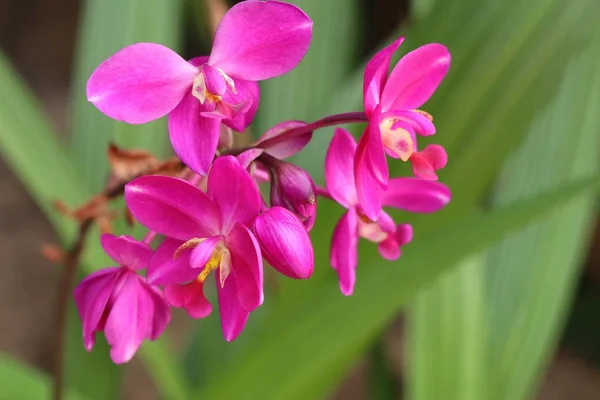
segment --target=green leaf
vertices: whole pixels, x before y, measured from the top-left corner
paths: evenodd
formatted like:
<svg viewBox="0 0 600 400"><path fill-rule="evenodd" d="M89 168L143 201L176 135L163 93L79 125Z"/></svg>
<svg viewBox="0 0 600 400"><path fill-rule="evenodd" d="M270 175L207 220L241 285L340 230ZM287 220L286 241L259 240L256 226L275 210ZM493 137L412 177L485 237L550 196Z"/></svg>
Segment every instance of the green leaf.
<svg viewBox="0 0 600 400"><path fill-rule="evenodd" d="M0 54L0 79L2 86L0 93L0 152L11 169L18 177L46 215L63 236L74 233L74 225L68 223L52 209L51 202L58 199L67 199L75 204L82 203L88 194L77 184L79 177L62 148L54 129L30 91L1 51Z"/></svg>
<svg viewBox="0 0 600 400"><path fill-rule="evenodd" d="M489 253L486 274L488 301L493 312L488 313L489 339L488 360L494 360L490 374L494 379L492 386L495 400L530 399L545 367L553 353L563 326L585 253L592 222L597 211L596 198L588 195L579 197L543 221L507 239ZM505 205L575 178L600 172L597 150L600 146L598 135L600 116L595 112L600 106L600 54L597 40L588 53L571 64L559 96L534 125L526 143L505 170L496 195L496 203ZM520 174L524 170L532 171L526 175Z"/></svg>
<svg viewBox="0 0 600 400"><path fill-rule="evenodd" d="M0 354L0 386L2 390L0 394L1 399L37 400L51 398L52 388L52 383L49 377L45 374L36 370L5 354ZM65 400L84 400L85 398L78 393L72 390L66 390Z"/></svg>
<svg viewBox="0 0 600 400"><path fill-rule="evenodd" d="M544 364L553 351L578 272L583 246L594 212L593 195L578 197L545 219L512 236L489 251L487 257L475 265L461 267L434 284L425 292L419 295L409 313L409 338L407 345L411 355L409 387L410 398L416 400L437 399L441 396L464 399L492 398L509 400L530 398ZM532 126L525 142L505 168L496 191L494 203L507 205L582 176L599 173L596 150L599 144L597 133L600 128L600 118L592 111L600 107L600 80L597 44L571 64L557 97ZM468 292L480 293L470 304L459 302ZM463 326L471 326L475 331L458 333ZM456 382L466 382L461 387Z"/></svg>
<svg viewBox="0 0 600 400"><path fill-rule="evenodd" d="M318 225L312 232L317 268L310 282L284 282L282 291L268 298L275 304L263 323L262 332L246 346L254 349L245 351L229 363L227 381L217 379L199 393L208 397L314 398L322 396L331 389L389 321L419 288L466 256L486 246L480 241L501 233L489 231L484 234L476 229L491 229L494 224L485 219L487 226L458 229L472 217L473 208L485 193L509 153L518 146L535 116L533 112L551 101L569 60L585 48L597 6L593 0L578 1L566 10L560 0L541 0L534 5L515 0L502 2L465 0L441 3L425 18L409 29L403 52L422 44L435 41L447 44L453 55L453 66L447 79L425 109L433 114L439 133L432 140L420 139L421 147L430 142L441 142L449 147L450 163L441 180L450 184L454 195L453 202L442 212L432 216L417 217L402 215L403 220L414 221L417 234L428 234L405 249L401 262L390 266L372 252L364 252L362 248L356 294L348 299L342 299L334 282L336 276L326 267L332 227L340 210L327 201L320 201ZM357 71L346 87L335 95L330 108L334 113L361 109L362 71ZM309 149L300 154L298 159L317 179L321 176L324 154L330 137L318 133ZM530 214L510 215L515 225L524 224ZM402 170L398 162L390 162L391 174L396 177ZM530 203L534 212L541 204Z"/></svg>
<svg viewBox="0 0 600 400"><path fill-rule="evenodd" d="M261 324L262 331L252 345L246 345L247 350L224 368L228 374L214 377L210 384L201 389L198 398L231 398L300 399L321 397L327 392L333 379L341 377L350 364L393 317L396 311L403 305L425 284L438 276L470 253L481 250L511 231L522 227L542 216L555 207L600 186L600 179L585 179L502 209L465 219L423 237L417 236L413 244L406 248L402 264L392 266L382 262L370 261L369 269L377 272L362 276L355 295L345 298L329 285L311 288L311 292L291 303L284 303L280 306L275 305L269 319ZM365 260L373 259L373 251L361 258L361 265L365 266Z"/></svg>
<svg viewBox="0 0 600 400"><path fill-rule="evenodd" d="M65 153L50 124L29 90L4 56L0 52L0 79L3 83L3 89L0 93L0 151L10 167L21 180L38 205L46 214L64 243L72 243L75 231L75 224L53 210L50 202L59 199L63 200L70 206L75 207L82 204L92 194L82 183L77 170ZM72 307L69 318L67 383L92 399L114 398L118 385L118 367L109 362L107 346L99 340L92 354L84 351L81 339L81 324ZM174 385L183 382L183 379L172 379L167 382L161 380L163 365L178 365L173 360L172 352L165 351L164 346L144 350L147 355L147 367L159 389L168 398L181 398L177 395L185 391L185 386L175 389ZM108 264L108 260L98 243L98 234L94 230L88 239L88 244L82 258L82 267L88 273ZM183 375L177 368L173 368L171 374Z"/></svg>
<svg viewBox="0 0 600 400"><path fill-rule="evenodd" d="M419 292L408 311L406 348L408 362L407 395L408 399L442 399L479 400L488 398L487 371L482 355L485 350L487 332L485 328L485 286L483 279L484 257L478 256L461 262L457 268L442 276L438 280ZM456 318L457 314L468 316L468 318Z"/></svg>
<svg viewBox="0 0 600 400"><path fill-rule="evenodd" d="M95 191L102 189L108 176L108 166L105 155L105 150L111 140L126 148L140 148L149 150L159 155L164 155L168 149L168 137L165 119L144 125L131 125L113 120L104 115L86 100L86 83L93 70L104 60L125 46L138 42L156 42L175 49L179 48L179 43L181 4L180 0L86 0L79 37L72 95L71 150L87 186Z"/></svg>

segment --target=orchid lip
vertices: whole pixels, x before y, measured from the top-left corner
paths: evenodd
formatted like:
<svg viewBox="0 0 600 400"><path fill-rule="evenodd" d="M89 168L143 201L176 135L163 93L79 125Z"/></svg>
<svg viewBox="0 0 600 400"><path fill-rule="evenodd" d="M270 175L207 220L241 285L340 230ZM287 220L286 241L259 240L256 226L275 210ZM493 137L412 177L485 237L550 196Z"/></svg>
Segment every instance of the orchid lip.
<svg viewBox="0 0 600 400"><path fill-rule="evenodd" d="M406 162L416 150L416 144L409 131L399 126L403 121L399 118L388 117L383 119L380 123L380 131L382 136L382 140L385 147L398 156L401 160Z"/></svg>
<svg viewBox="0 0 600 400"><path fill-rule="evenodd" d="M221 287L223 287L226 279L229 275L231 271L231 255L229 250L223 243L219 243L213 251L209 259L205 264L196 279L198 282L203 283L208 277L211 272L220 268L220 281ZM194 248L207 239L208 238L192 238L184 243L176 249L173 255L173 259L177 259L183 251Z"/></svg>

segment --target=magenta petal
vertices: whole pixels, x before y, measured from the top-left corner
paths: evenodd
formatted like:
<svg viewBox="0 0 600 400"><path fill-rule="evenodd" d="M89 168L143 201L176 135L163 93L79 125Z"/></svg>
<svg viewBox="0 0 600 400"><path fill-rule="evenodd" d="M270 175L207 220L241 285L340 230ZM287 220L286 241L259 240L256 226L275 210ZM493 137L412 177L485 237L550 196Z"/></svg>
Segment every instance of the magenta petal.
<svg viewBox="0 0 600 400"><path fill-rule="evenodd" d="M224 156L219 158L215 161L208 177L207 192L215 205L219 208L221 217L221 232L226 233L237 222L247 225L251 225L254 219L259 213L261 205L261 198L255 183L249 174L233 156Z"/></svg>
<svg viewBox="0 0 600 400"><path fill-rule="evenodd" d="M263 300L263 268L260 247L254 235L243 225L238 222L233 228L227 237L227 247L231 254L231 268L237 284L237 293L240 306L247 311L252 311L262 304Z"/></svg>
<svg viewBox="0 0 600 400"><path fill-rule="evenodd" d="M304 148L308 144L312 137L312 132L310 132L305 134L291 137L271 146L265 148L265 151L269 154L279 159L284 159L292 156ZM285 121L274 126L263 134L257 143L257 146L261 147L261 143L266 140L278 136L288 130L305 126L308 124L304 122L295 120Z"/></svg>
<svg viewBox="0 0 600 400"><path fill-rule="evenodd" d="M400 209L414 213L430 213L438 211L448 204L451 199L451 193L449 188L441 183L428 181L416 178L394 178L389 180L389 185L387 190L383 195L383 205Z"/></svg>
<svg viewBox="0 0 600 400"><path fill-rule="evenodd" d="M227 89L227 85L225 80L223 76L220 72L211 66L207 64L203 64L200 68L201 73L202 72L207 91L213 95L222 96Z"/></svg>
<svg viewBox="0 0 600 400"><path fill-rule="evenodd" d="M372 171L374 179L378 182L383 189L387 188L387 182L389 178L389 174L385 152L379 125L379 121L381 120L381 108L377 107L373 113L372 120L367 127L361 138L361 142L366 139L367 153L369 160L368 165Z"/></svg>
<svg viewBox="0 0 600 400"><path fill-rule="evenodd" d="M260 92L258 83L256 82L239 79L234 79L235 88L237 92L236 94L231 90L227 90L222 100L230 104L239 104L249 100L249 108L243 113L231 119L224 119L222 123L239 132L241 132L251 124L256 114L259 104Z"/></svg>
<svg viewBox="0 0 600 400"><path fill-rule="evenodd" d="M259 1L251 0L239 3L231 8L222 19L217 29L210 57L209 64L221 69L228 75L234 78L256 81L267 79L287 73L297 65L304 56L309 46L312 34L312 21L304 12L294 5L276 1Z"/></svg>
<svg viewBox="0 0 600 400"><path fill-rule="evenodd" d="M343 129L339 128L335 130L334 136L329 146L325 160L325 179L327 188L332 197L339 203L348 209L358 204L354 178L354 156L357 146L355 141L351 134Z"/></svg>
<svg viewBox="0 0 600 400"><path fill-rule="evenodd" d="M196 278L200 272L199 270L191 267L190 262L191 248L176 252L184 243L183 241L167 238L157 248L152 258L148 267L147 276L148 282L153 285L163 285L173 283L183 283L188 282Z"/></svg>
<svg viewBox="0 0 600 400"><path fill-rule="evenodd" d="M185 181L176 178L163 176L146 176L135 179L126 185L124 197L128 207L135 219L151 230L170 237L184 241L197 237L200 238L213 236L218 231L219 219L217 211L205 193Z"/></svg>
<svg viewBox="0 0 600 400"><path fill-rule="evenodd" d="M171 310L162 293L159 289L144 284L145 289L153 304L153 311L154 309L152 328L148 338L150 340L156 340L164 331L171 319Z"/></svg>
<svg viewBox="0 0 600 400"><path fill-rule="evenodd" d="M173 307L185 309L190 317L197 319L207 317L212 312L212 307L206 298L203 291L203 283L195 280L187 284L182 285L174 284L170 284L165 287L165 297L167 300Z"/></svg>
<svg viewBox="0 0 600 400"><path fill-rule="evenodd" d="M140 277L130 270L125 277L122 286L115 299L107 319L105 327L105 334L107 341L111 347L110 355L113 362L118 364L128 362L133 356L145 338L150 336L152 332L153 318L153 302L146 292Z"/></svg>
<svg viewBox="0 0 600 400"><path fill-rule="evenodd" d="M241 166L245 169L247 169L254 160L261 155L264 151L265 150L257 148L254 148L247 150L237 156L236 157Z"/></svg>
<svg viewBox="0 0 600 400"><path fill-rule="evenodd" d="M423 136L429 136L435 134L436 130L435 126L430 118L416 111L410 110L400 110L398 111L393 111L385 113L384 117L391 116L400 118L411 126L411 128L419 134Z"/></svg>
<svg viewBox="0 0 600 400"><path fill-rule="evenodd" d="M404 37L400 37L390 45L379 51L368 63L365 69L363 85L363 92L365 112L369 118L375 108L380 102L382 91L386 82L392 56L404 40Z"/></svg>
<svg viewBox="0 0 600 400"><path fill-rule="evenodd" d="M348 296L353 293L356 277L358 236L358 224L356 210L352 208L342 216L342 217L334 229L332 237L330 260L332 267L337 271L338 275L340 289L343 294Z"/></svg>
<svg viewBox="0 0 600 400"><path fill-rule="evenodd" d="M365 215L371 220L376 221L381 211L382 194L383 194L381 184L374 176L371 157L369 157L369 130L367 130L361 139L358 145L354 161L354 176L356 187L356 191L357 197Z"/></svg>
<svg viewBox="0 0 600 400"><path fill-rule="evenodd" d="M190 169L202 175L206 175L209 170L216 152L219 140L220 132L220 119L201 116L202 107L199 101L191 93L187 93L179 105L169 114L168 121L169 132L171 143L175 152Z"/></svg>
<svg viewBox="0 0 600 400"><path fill-rule="evenodd" d="M112 118L134 124L145 123L164 116L176 107L187 92L191 92L192 82L199 72L196 68L167 47L153 43L137 43L121 50L100 64L90 77L87 83L87 98L102 112Z"/></svg>
<svg viewBox="0 0 600 400"><path fill-rule="evenodd" d="M447 48L441 44L433 43L418 48L402 57L392 71L384 88L381 99L382 108L386 111L404 109L417 109L431 97L449 70L451 57Z"/></svg>
<svg viewBox="0 0 600 400"><path fill-rule="evenodd" d="M390 237L383 241L378 244L378 250L381 256L386 259L391 261L395 260L399 258L401 253L400 247L397 241L394 238Z"/></svg>
<svg viewBox="0 0 600 400"><path fill-rule="evenodd" d="M296 279L307 279L312 275L314 264L314 257L312 244L304 226L290 211L280 207L272 207L255 220L254 229L261 246L263 257L276 269L285 276Z"/></svg>
<svg viewBox="0 0 600 400"><path fill-rule="evenodd" d="M74 290L74 297L78 312L82 322L83 339L86 350L90 351L94 345L95 339L95 333L106 309L111 294L123 270L122 268L107 268L95 272L89 275L76 286Z"/></svg>
<svg viewBox="0 0 600 400"><path fill-rule="evenodd" d="M411 242L413 237L413 230L412 225L408 224L399 224L397 227L395 234L395 237L398 242L401 246L405 245Z"/></svg>
<svg viewBox="0 0 600 400"><path fill-rule="evenodd" d="M222 288L220 284L220 270L217 270L216 280L217 284L217 291L221 324L223 334L226 341L231 342L242 332L246 324L250 312L243 309L240 305L238 300L237 287L235 276L230 274L227 278Z"/></svg>
<svg viewBox="0 0 600 400"><path fill-rule="evenodd" d="M204 268L205 264L209 261L215 249L219 243L223 241L223 236L218 235L207 239L198 244L192 251L190 257L190 266L195 269L200 273L200 270Z"/></svg>
<svg viewBox="0 0 600 400"><path fill-rule="evenodd" d="M111 234L103 234L100 239L104 251L116 262L120 265L135 269L142 269L148 266L152 254L152 250L146 243L138 241L132 237L128 236L120 236L118 237Z"/></svg>
<svg viewBox="0 0 600 400"><path fill-rule="evenodd" d="M439 145L429 145L421 152L414 152L410 158L410 160L413 166L413 171L414 175L422 179L431 181L435 181L439 178L434 171L445 167L447 160L447 154L444 148Z"/></svg>

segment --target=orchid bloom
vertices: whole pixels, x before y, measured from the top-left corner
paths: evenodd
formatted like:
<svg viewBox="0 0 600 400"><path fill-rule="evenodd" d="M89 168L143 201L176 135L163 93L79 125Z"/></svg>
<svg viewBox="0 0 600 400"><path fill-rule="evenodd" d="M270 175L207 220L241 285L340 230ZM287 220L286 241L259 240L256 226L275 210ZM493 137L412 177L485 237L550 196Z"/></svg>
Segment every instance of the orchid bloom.
<svg viewBox="0 0 600 400"><path fill-rule="evenodd" d="M83 338L85 349L89 351L94 347L96 331L104 331L107 341L111 347L111 359L116 363L124 363L130 360L145 339L154 340L161 335L171 318L170 310L161 293L158 289L149 285L144 278L138 275L136 271L147 267L153 252L147 244L126 236L118 237L105 233L100 239L105 252L120 266L99 270L87 277L73 290L77 309L83 324Z"/></svg>
<svg viewBox="0 0 600 400"><path fill-rule="evenodd" d="M218 26L210 56L194 58L188 62L167 47L152 43L139 43L126 47L103 62L92 74L87 85L87 98L102 112L112 118L134 124L145 123L169 114L169 134L174 150L186 165L199 174L207 174L217 149L221 122L238 131L245 129L251 122L258 108L259 90L257 82L287 73L299 63L307 51L312 36L312 21L304 12L294 5L276 1L247 0L234 6L227 12Z"/></svg>
<svg viewBox="0 0 600 400"><path fill-rule="evenodd" d="M381 206L380 193L386 188L388 180L388 170L385 154L412 163L414 175L427 180L437 180L436 170L444 167L447 161L447 156L443 147L438 145L429 145L422 151L418 151L416 134L427 136L435 133L432 115L419 109L433 94L445 76L450 66L450 54L445 46L435 43L422 46L402 57L388 76L392 56L404 39L400 38L379 52L370 60L365 69L363 89L365 112L369 120L369 125L359 143L355 165L355 173L357 180L358 196L369 218L376 219Z"/></svg>
<svg viewBox="0 0 600 400"><path fill-rule="evenodd" d="M356 278L358 238L362 237L377 244L381 256L389 260L395 260L401 255L400 247L410 242L412 238L412 227L407 224L396 225L390 215L382 211L377 220L371 220L364 212L358 198L353 173L353 161L357 146L355 140L347 131L337 128L329 146L325 161L325 178L328 193L334 200L347 209L346 213L342 216L335 228L332 236L330 262L332 266L338 273L340 288L344 295L352 295ZM441 183L427 181L416 178L395 178L390 180L387 191L383 193L383 205L415 213L427 213L434 212L442 208L449 202L451 197L449 189Z"/></svg>
<svg viewBox="0 0 600 400"><path fill-rule="evenodd" d="M211 306L204 294L203 285L209 274L215 270L222 329L225 339L230 341L236 338L243 329L250 313L263 303L263 269L261 247L273 255L273 266L286 262L290 269L286 275L305 279L312 273L313 263L312 247L306 231L296 218L288 230L283 231L290 236L282 237L268 224L269 237L259 228L256 235L250 230L261 211L262 201L254 181L237 159L231 156L216 158L208 176L206 193L187 182L176 178L157 176L147 176L136 179L127 185L125 191L125 200L134 217L146 227L167 237L157 249L148 269L148 279L152 284L165 285L165 298L172 306L184 308L192 318L202 318L211 314Z"/></svg>

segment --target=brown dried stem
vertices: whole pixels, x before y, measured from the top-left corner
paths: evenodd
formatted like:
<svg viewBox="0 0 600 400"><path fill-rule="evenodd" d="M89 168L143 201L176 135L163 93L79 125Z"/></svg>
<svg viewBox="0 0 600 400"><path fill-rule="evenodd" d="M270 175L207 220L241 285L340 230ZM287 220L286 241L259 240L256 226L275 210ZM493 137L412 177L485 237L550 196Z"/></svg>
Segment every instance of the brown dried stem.
<svg viewBox="0 0 600 400"><path fill-rule="evenodd" d="M63 400L63 394L65 339L70 295L87 237L94 222L105 216L108 203L124 193L125 185L130 181L139 176L156 174L166 171L170 171L175 168L181 170L184 166L179 159L174 158L154 166L126 180L120 180L108 187L102 192L94 196L81 207L76 210L72 211L65 207L63 203L56 202L57 209L64 214L78 221L78 231L75 241L64 254L64 269L59 287L58 302L56 312L56 319L53 378L54 382L53 395L54 400Z"/></svg>

